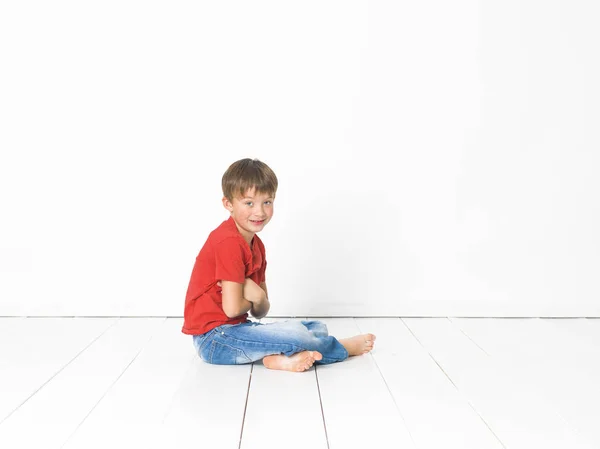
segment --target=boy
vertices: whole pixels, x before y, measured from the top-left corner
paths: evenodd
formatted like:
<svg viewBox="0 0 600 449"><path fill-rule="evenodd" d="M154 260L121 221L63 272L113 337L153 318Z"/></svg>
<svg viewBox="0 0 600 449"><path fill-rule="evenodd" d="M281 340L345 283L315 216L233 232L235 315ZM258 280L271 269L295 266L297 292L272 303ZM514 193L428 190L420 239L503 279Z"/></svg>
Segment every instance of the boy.
<svg viewBox="0 0 600 449"><path fill-rule="evenodd" d="M292 321L264 324L248 320L248 311L257 319L265 317L270 309L265 275L266 267L265 248L257 233L263 229L273 216L273 204L278 184L277 177L267 165L256 159L242 159L232 164L222 177L223 204L231 216L212 232L197 257L191 276L185 301L183 333L191 335L197 352L204 361L214 364L243 364L261 360L266 368L300 372L309 369L314 363L325 364L341 361L348 357L368 353L373 347L375 335L366 334L340 340L328 335L326 325L318 321Z"/></svg>

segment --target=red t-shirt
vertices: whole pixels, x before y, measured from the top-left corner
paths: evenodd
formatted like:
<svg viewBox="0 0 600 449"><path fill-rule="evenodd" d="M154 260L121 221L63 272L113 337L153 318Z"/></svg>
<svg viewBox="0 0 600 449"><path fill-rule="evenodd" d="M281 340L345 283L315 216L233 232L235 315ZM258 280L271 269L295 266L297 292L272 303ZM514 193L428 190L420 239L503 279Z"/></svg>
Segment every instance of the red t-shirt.
<svg viewBox="0 0 600 449"><path fill-rule="evenodd" d="M192 272L185 300L183 333L193 335L203 334L222 324L237 324L248 321L248 313L229 319L222 309L222 291L216 282L226 280L243 284L246 278L250 278L258 284L265 281L266 262L265 248L259 237L255 234L252 241L252 248L248 244L238 230L232 216L213 231L212 231L197 257Z"/></svg>

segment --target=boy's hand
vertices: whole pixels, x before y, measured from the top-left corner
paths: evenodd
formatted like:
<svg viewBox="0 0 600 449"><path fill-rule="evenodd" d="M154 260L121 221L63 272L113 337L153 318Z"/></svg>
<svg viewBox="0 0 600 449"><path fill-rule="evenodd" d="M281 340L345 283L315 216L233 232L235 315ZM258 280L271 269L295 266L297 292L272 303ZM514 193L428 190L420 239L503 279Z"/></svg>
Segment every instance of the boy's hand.
<svg viewBox="0 0 600 449"><path fill-rule="evenodd" d="M267 315L267 314L270 309L270 304L266 292L250 278L246 278L243 288L244 295L248 301L252 303L251 311L250 312L255 318L260 319Z"/></svg>
<svg viewBox="0 0 600 449"><path fill-rule="evenodd" d="M246 278L243 287L243 294L244 298L253 303L259 303L265 301L267 298L265 291L259 286L250 278Z"/></svg>

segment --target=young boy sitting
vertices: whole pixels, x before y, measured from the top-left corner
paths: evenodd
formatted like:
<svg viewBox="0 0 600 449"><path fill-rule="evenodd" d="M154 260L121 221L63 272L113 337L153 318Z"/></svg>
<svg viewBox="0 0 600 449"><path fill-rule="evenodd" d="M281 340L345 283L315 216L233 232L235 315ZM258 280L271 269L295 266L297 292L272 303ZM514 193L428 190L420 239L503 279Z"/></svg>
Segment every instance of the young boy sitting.
<svg viewBox="0 0 600 449"><path fill-rule="evenodd" d="M256 159L242 159L232 164L222 177L223 205L230 213L230 218L212 231L197 257L192 272L185 301L183 333L192 335L195 348L202 359L210 364L244 364L262 360L267 368L299 372L307 370L314 364L327 364L344 360L349 356L361 355L372 350L375 338L371 333L339 340L329 335L324 323L317 321L289 321L266 324L249 321L248 312L258 319L266 316L270 308L265 273L267 264L264 245L256 234L262 230L273 216L273 205L278 184L277 177L267 165Z"/></svg>

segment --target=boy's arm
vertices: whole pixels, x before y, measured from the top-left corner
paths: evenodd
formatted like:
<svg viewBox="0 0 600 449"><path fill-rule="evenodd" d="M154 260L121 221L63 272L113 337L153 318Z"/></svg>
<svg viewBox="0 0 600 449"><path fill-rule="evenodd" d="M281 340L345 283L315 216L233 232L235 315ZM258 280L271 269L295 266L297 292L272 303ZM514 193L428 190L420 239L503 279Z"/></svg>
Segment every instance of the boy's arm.
<svg viewBox="0 0 600 449"><path fill-rule="evenodd" d="M244 285L244 294L247 290L251 294L255 295L252 300L252 307L250 312L254 318L260 319L265 317L271 308L271 304L267 295L267 285L263 282L260 283L260 287L251 279L246 279L246 283ZM246 297L250 299L249 296Z"/></svg>
<svg viewBox="0 0 600 449"><path fill-rule="evenodd" d="M222 295L222 307L225 314L230 318L234 318L248 312L252 307L252 303L243 296L245 284L241 284L236 282L223 280L221 281Z"/></svg>
<svg viewBox="0 0 600 449"><path fill-rule="evenodd" d="M266 284L266 282L261 282L260 284L260 288L264 291L267 298L268 300L268 292Z"/></svg>
<svg viewBox="0 0 600 449"><path fill-rule="evenodd" d="M246 278L244 284L240 284L236 282L223 280L220 284L222 291L222 309L229 318L233 318L242 315L247 312L250 311L254 317L259 319L265 316L268 312L270 305L267 298L266 285L262 282L260 287L253 281L249 278Z"/></svg>

